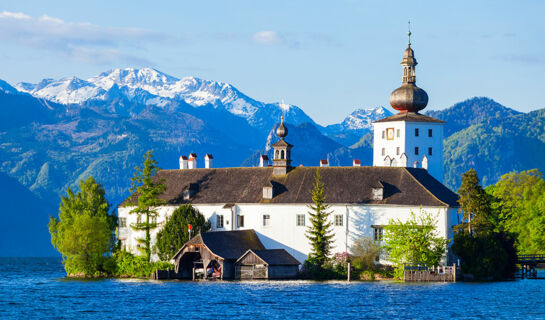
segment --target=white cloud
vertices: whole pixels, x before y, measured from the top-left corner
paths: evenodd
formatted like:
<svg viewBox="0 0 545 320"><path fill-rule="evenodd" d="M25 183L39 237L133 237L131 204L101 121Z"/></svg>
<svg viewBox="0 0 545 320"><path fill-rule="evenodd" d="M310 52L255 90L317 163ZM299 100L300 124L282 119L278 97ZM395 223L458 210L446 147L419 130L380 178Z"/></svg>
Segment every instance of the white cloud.
<svg viewBox="0 0 545 320"><path fill-rule="evenodd" d="M271 31L270 30L266 31L262 31L258 32L253 35L253 41L260 44L275 45L281 44L285 44L286 42L285 38L282 35L275 31Z"/></svg>
<svg viewBox="0 0 545 320"><path fill-rule="evenodd" d="M39 49L62 54L76 60L91 62L105 62L107 57L113 58L117 60L143 60L131 54L124 54L119 50L120 46L139 47L144 42L169 42L175 40L171 36L161 33L144 29L134 28L105 27L83 22L67 22L61 19L45 15L37 18L21 13L2 11L0 15L0 40L7 41Z"/></svg>

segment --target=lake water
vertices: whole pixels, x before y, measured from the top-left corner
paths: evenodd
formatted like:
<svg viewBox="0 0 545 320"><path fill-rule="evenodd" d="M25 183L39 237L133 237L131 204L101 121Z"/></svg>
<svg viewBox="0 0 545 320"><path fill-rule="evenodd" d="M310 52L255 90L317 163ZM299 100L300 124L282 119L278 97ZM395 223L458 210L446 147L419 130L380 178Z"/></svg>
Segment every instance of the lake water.
<svg viewBox="0 0 545 320"><path fill-rule="evenodd" d="M144 318L219 319L353 319L357 318L378 319L443 319L447 318L466 319L545 319L545 280L524 280L492 283L410 284L391 282L334 282L322 283L302 281L248 282L200 282L121 280L112 279L87 281L67 279L59 259L45 258L0 258L0 319L15 318Z"/></svg>

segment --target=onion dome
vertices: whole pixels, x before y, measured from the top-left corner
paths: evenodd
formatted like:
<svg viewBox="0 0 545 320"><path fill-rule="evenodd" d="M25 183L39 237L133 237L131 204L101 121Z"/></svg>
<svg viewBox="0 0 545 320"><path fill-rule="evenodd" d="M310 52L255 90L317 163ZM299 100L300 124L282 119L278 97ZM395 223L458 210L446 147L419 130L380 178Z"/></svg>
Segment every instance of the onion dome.
<svg viewBox="0 0 545 320"><path fill-rule="evenodd" d="M281 123L277 129L276 132L279 137L283 140L287 135L288 133L288 129L284 126L283 122L284 118L282 115L281 119Z"/></svg>
<svg viewBox="0 0 545 320"><path fill-rule="evenodd" d="M411 48L410 37L411 34L409 30L409 43L407 48L404 52L403 59L401 63L403 67L402 86L393 91L390 96L390 103L393 108L401 112L417 112L425 108L428 102L428 94L423 90L415 85L416 78L415 75L415 67L417 64L413 49Z"/></svg>

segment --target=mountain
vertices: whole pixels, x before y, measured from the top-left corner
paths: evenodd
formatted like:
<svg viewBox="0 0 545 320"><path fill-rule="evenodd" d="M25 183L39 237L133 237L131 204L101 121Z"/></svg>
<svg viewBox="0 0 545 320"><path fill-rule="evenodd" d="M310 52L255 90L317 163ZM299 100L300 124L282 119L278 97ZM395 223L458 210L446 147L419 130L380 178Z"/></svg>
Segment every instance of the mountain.
<svg viewBox="0 0 545 320"><path fill-rule="evenodd" d="M536 168L545 173L545 123L545 108L524 114L517 114L505 117L500 117L491 121L483 121L453 134L445 140L445 156L444 160L445 176L445 184L456 191L461 182L461 174L471 168L475 169L479 175L483 185L493 184L504 174L514 171L520 171Z"/></svg>
<svg viewBox="0 0 545 320"><path fill-rule="evenodd" d="M322 132L327 136L341 144L347 146L351 146L360 140L364 135L372 130L372 122L391 116L393 113L384 107L376 107L378 108L360 109L356 110L344 119L341 123L329 125L323 128Z"/></svg>
<svg viewBox="0 0 545 320"><path fill-rule="evenodd" d="M489 98L483 97L473 97L473 98L463 101L443 110L432 110L426 112L426 115L446 121L444 128L444 137L447 138L454 133L475 124L486 122L493 125L496 122L515 115L521 114L521 112L508 108Z"/></svg>
<svg viewBox="0 0 545 320"><path fill-rule="evenodd" d="M211 106L225 110L232 114L245 119L250 126L265 130L269 130L283 113L287 122L298 124L308 122L318 126L314 121L299 108L292 105L276 103L263 103L250 98L231 85L221 82L205 80L193 77L186 77L179 79L151 68L136 69L128 68L110 70L90 79L84 80L75 77L63 78L58 80L46 79L37 84L21 83L16 85L16 89L30 94L35 97L63 104L107 104L113 101L124 100L128 102L168 109L172 111L181 102L196 107Z"/></svg>

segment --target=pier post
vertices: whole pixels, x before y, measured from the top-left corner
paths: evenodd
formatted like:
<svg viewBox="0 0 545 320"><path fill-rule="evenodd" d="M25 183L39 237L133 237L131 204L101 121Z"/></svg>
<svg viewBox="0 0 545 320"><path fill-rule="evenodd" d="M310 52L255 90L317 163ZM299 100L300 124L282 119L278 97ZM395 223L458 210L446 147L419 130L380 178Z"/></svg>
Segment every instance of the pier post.
<svg viewBox="0 0 545 320"><path fill-rule="evenodd" d="M351 280L351 264L352 263L348 262L347 267L347 281L350 282Z"/></svg>

